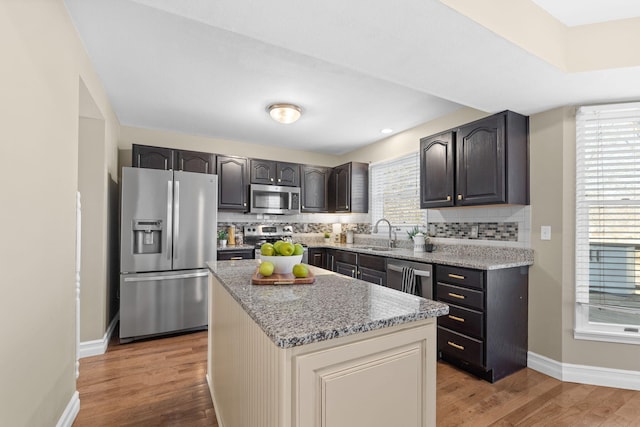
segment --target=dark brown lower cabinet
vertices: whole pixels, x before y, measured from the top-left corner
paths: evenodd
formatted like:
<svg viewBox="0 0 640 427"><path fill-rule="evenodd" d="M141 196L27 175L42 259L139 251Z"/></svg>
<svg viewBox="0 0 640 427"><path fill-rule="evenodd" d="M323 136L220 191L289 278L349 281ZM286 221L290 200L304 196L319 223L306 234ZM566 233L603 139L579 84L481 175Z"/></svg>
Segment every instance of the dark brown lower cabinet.
<svg viewBox="0 0 640 427"><path fill-rule="evenodd" d="M230 250L217 250L217 260L233 260L250 259L254 259L255 255L255 249L234 249Z"/></svg>
<svg viewBox="0 0 640 427"><path fill-rule="evenodd" d="M438 318L438 354L440 358L490 382L494 382L525 367L527 363L528 337L528 266L487 271L436 265L436 299L450 305L450 314Z"/></svg>
<svg viewBox="0 0 640 427"><path fill-rule="evenodd" d="M308 253L308 263L311 265L322 268L326 268L326 250L323 248L309 248Z"/></svg>
<svg viewBox="0 0 640 427"><path fill-rule="evenodd" d="M359 254L358 259L358 269L357 274L358 278L365 281L383 286L386 286L387 281L386 264L386 257L366 254Z"/></svg>

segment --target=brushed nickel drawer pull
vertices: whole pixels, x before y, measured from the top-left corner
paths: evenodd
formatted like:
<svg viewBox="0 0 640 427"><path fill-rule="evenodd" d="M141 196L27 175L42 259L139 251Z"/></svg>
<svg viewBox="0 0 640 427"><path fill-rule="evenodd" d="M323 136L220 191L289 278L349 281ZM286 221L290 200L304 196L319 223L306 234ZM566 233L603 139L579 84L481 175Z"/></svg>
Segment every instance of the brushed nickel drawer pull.
<svg viewBox="0 0 640 427"><path fill-rule="evenodd" d="M461 295L453 293L449 292L451 293L448 293L449 296L460 299L464 299L467 298L463 295Z"/></svg>
<svg viewBox="0 0 640 427"><path fill-rule="evenodd" d="M229 260L241 260L244 258L241 256L234 256L229 258L231 259Z"/></svg>
<svg viewBox="0 0 640 427"><path fill-rule="evenodd" d="M461 275L453 274L448 274L448 277L461 280L463 280L467 277Z"/></svg>
<svg viewBox="0 0 640 427"><path fill-rule="evenodd" d="M450 341L446 342L451 346L459 350L465 350L464 346L459 345Z"/></svg>
<svg viewBox="0 0 640 427"><path fill-rule="evenodd" d="M465 323L465 319L463 318L452 315L448 315L449 318L456 321Z"/></svg>

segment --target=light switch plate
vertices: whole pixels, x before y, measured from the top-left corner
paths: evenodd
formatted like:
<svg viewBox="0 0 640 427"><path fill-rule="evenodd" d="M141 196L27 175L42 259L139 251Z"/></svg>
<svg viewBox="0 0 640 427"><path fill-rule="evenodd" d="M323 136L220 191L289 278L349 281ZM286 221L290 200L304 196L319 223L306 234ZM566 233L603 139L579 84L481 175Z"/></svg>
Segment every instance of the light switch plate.
<svg viewBox="0 0 640 427"><path fill-rule="evenodd" d="M470 235L469 237L472 239L477 239L478 237L479 226L476 224L475 224L471 226Z"/></svg>
<svg viewBox="0 0 640 427"><path fill-rule="evenodd" d="M541 226L541 240L551 240L551 226L543 226L545 225Z"/></svg>

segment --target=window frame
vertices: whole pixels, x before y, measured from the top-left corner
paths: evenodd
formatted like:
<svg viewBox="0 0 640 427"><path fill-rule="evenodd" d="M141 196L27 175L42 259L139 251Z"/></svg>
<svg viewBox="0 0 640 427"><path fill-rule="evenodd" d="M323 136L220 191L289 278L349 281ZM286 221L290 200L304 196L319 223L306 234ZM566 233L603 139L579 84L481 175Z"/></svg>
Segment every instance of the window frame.
<svg viewBox="0 0 640 427"><path fill-rule="evenodd" d="M619 204L625 202L621 200L603 200L606 205L598 201L589 201L586 195L586 156L584 152L587 144L584 130L586 126L584 122L588 120L587 115L596 112L606 112L617 109L634 109L640 122L640 102L630 103L586 106L579 107L576 112L576 178L575 245L575 312L574 339L631 344L640 344L640 321L635 325L598 322L589 320L590 310L597 310L604 305L595 304L590 301L588 274L590 264L589 259L589 229L590 225L589 208ZM640 205L640 201L634 202L625 201L630 205ZM637 163L640 168L640 160ZM620 311L625 309L614 309ZM585 274L587 278L585 283Z"/></svg>
<svg viewBox="0 0 640 427"><path fill-rule="evenodd" d="M414 161L416 174L415 178L416 186L416 211L421 217L419 223L395 223L391 220L392 229L396 234L398 239L402 238L402 231L408 232L417 226L425 229L425 210L420 208L419 194L420 188L420 160L419 151L415 151L392 159L387 159L370 164L369 170L370 178L369 189L371 202L371 218L372 236L388 238L388 232L386 223L381 224L378 233L373 233L373 228L376 222L384 217L384 210L380 211L376 203L380 196L375 187L376 183L376 179L374 176L376 168L387 165L404 161Z"/></svg>

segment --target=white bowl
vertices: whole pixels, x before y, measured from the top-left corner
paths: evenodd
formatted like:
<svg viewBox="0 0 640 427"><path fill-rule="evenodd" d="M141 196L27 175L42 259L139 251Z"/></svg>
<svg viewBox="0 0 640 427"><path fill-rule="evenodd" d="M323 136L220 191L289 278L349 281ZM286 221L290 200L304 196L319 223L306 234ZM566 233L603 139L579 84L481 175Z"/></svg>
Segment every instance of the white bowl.
<svg viewBox="0 0 640 427"><path fill-rule="evenodd" d="M282 256L268 256L260 255L261 262L266 261L272 262L274 265L274 273L281 274L287 274L292 272L294 265L301 263L302 257L304 255Z"/></svg>

